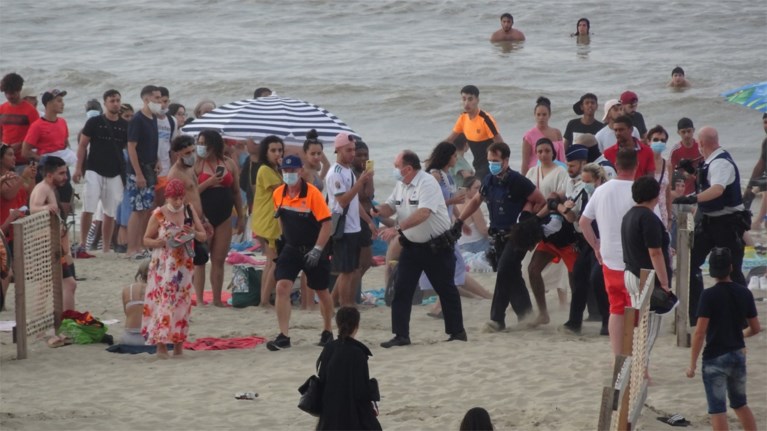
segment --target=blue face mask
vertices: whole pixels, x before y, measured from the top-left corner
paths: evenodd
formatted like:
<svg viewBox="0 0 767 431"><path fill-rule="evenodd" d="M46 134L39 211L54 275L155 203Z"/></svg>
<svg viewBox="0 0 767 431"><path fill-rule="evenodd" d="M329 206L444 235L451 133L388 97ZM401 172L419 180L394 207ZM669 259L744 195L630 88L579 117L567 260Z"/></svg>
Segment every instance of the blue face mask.
<svg viewBox="0 0 767 431"><path fill-rule="evenodd" d="M583 183L583 188L589 196L593 195L595 189L595 185L592 183Z"/></svg>
<svg viewBox="0 0 767 431"><path fill-rule="evenodd" d="M286 184L290 186L295 185L298 181L299 177L297 172L286 172L282 174L283 180Z"/></svg>
<svg viewBox="0 0 767 431"><path fill-rule="evenodd" d="M394 168L392 172L393 178L397 181L402 181L404 178L401 172L398 168Z"/></svg>
<svg viewBox="0 0 767 431"><path fill-rule="evenodd" d="M651 148L654 153L659 154L664 152L666 148L666 143L662 141L652 141L651 144Z"/></svg>
<svg viewBox="0 0 767 431"><path fill-rule="evenodd" d="M489 161L488 164L490 173L493 175L498 175L502 170L502 162Z"/></svg>
<svg viewBox="0 0 767 431"><path fill-rule="evenodd" d="M205 158L207 155L207 147L204 145L196 145L196 154L201 158Z"/></svg>

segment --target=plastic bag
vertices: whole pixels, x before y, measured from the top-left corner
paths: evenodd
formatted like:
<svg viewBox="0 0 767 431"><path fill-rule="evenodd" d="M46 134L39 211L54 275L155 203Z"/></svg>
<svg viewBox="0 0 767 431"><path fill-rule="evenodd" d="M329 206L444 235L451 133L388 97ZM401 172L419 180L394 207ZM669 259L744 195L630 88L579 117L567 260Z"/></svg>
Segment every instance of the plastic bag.
<svg viewBox="0 0 767 431"><path fill-rule="evenodd" d="M101 342L107 332L108 328L100 322L96 324L86 325L79 324L71 319L64 319L61 324L58 333L63 334L72 339L75 344L89 344Z"/></svg>

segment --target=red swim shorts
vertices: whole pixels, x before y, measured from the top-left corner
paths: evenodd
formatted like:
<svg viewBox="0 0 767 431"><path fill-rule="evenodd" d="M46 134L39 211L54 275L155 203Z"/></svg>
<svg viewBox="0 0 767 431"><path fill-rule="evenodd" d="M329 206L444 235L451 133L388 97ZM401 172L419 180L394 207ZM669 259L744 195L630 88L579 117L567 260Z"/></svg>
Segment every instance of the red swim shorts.
<svg viewBox="0 0 767 431"><path fill-rule="evenodd" d="M631 300L624 281L624 270L613 270L603 265L602 268L605 287L608 296L609 304L609 310L610 314L623 315L625 307L631 307Z"/></svg>

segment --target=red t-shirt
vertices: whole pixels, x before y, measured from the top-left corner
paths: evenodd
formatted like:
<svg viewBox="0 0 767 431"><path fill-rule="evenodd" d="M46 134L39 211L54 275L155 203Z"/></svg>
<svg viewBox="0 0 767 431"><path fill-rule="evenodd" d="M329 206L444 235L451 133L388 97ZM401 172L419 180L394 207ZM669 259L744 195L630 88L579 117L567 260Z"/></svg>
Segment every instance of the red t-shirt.
<svg viewBox="0 0 767 431"><path fill-rule="evenodd" d="M28 197L26 189L22 185L14 199L8 200L0 197L0 224L4 223L9 216L12 209L17 209L28 204ZM13 240L13 227L9 226L7 231L4 233L9 242Z"/></svg>
<svg viewBox="0 0 767 431"><path fill-rule="evenodd" d="M655 167L654 156L652 149L635 138L633 138L636 146L637 154L637 167L635 175L635 180L646 175L650 175L654 176L655 172ZM617 143L605 150L603 155L615 166L617 154L619 148Z"/></svg>
<svg viewBox="0 0 767 431"><path fill-rule="evenodd" d="M693 160L693 165L697 168L703 160L702 154L700 153L698 141L693 140L693 145L688 148L683 145L681 141L672 148L670 160L672 166L676 167L681 160L686 159ZM685 194L695 193L695 178L691 177L687 177L685 180ZM676 170L679 171L681 176L681 170Z"/></svg>
<svg viewBox="0 0 767 431"><path fill-rule="evenodd" d="M65 119L58 117L55 122L49 121L42 117L31 125L24 140L37 150L37 154L40 156L53 152L65 149L68 136L68 128Z"/></svg>
<svg viewBox="0 0 767 431"><path fill-rule="evenodd" d="M24 139L31 124L39 119L39 115L36 109L28 102L22 100L18 105L12 105L8 102L3 103L0 107L0 130L2 130L2 142L8 144L14 144L21 143ZM21 146L15 154L17 164L25 164L26 160L21 155Z"/></svg>

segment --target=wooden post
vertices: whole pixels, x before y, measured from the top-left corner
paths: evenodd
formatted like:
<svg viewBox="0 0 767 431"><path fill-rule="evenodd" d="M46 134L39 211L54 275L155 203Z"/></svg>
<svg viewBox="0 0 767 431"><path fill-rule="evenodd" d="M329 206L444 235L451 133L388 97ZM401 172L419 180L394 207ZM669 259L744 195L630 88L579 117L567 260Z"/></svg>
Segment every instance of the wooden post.
<svg viewBox="0 0 767 431"><path fill-rule="evenodd" d="M691 343L689 329L689 297L690 275L691 271L690 260L694 229L693 214L683 209L677 213L677 239L676 256L677 260L676 271L676 287L679 304L675 310L675 332L677 336L677 347L690 347Z"/></svg>
<svg viewBox="0 0 767 431"><path fill-rule="evenodd" d="M54 310L54 328L57 332L62 322L63 306L63 281L62 266L61 262L62 258L61 237L61 222L59 218L60 217L50 217L51 234L51 264L53 288Z"/></svg>
<svg viewBox="0 0 767 431"><path fill-rule="evenodd" d="M637 309L630 307L626 307L624 313L624 323L622 343L622 355L631 357L632 353L634 329L636 323ZM621 397L618 412L618 430L629 430L630 428L628 421L629 409L629 394L631 389L630 382L630 376L624 376L627 380L625 390L621 391Z"/></svg>
<svg viewBox="0 0 767 431"><path fill-rule="evenodd" d="M14 279L15 301L15 309L16 325L14 329L14 338L17 344L17 359L27 359L27 344L26 305L24 271L25 265L23 249L24 227L22 223L13 223L14 235L14 256L13 263Z"/></svg>

